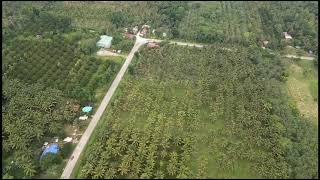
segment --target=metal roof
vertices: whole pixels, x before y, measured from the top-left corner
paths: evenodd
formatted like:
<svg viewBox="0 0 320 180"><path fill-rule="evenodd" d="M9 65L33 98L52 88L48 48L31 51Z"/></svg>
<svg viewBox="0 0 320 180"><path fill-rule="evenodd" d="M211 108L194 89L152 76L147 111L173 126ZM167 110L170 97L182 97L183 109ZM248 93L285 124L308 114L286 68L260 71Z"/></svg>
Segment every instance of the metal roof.
<svg viewBox="0 0 320 180"><path fill-rule="evenodd" d="M41 156L41 158L45 155L49 153L57 154L59 150L59 148L58 144L54 143L54 144L49 145L43 152Z"/></svg>

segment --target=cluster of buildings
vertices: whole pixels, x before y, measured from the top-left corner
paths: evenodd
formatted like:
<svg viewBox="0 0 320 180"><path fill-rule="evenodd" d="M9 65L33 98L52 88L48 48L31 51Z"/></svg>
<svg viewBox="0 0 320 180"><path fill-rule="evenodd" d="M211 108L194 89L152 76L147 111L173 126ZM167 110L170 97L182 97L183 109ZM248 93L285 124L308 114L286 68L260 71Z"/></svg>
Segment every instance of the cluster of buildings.
<svg viewBox="0 0 320 180"><path fill-rule="evenodd" d="M291 35L287 32L283 32L283 35L285 40L289 40L293 39ZM268 40L263 40L262 43L262 47L264 50L269 42Z"/></svg>
<svg viewBox="0 0 320 180"><path fill-rule="evenodd" d="M57 154L60 150L59 142L59 138L58 137L54 137L51 143L47 142L44 143L42 147L43 152L42 153L40 157L41 160L42 158L50 153L53 154ZM87 113L91 112L93 108L90 106L86 106L82 108L82 112ZM63 143L68 143L72 142L73 138L71 137L67 137L63 139ZM88 119L88 116L86 115L79 117L79 120L84 120ZM75 133L72 135L76 135ZM76 132L76 129L75 130Z"/></svg>
<svg viewBox="0 0 320 180"><path fill-rule="evenodd" d="M150 30L150 26L146 24L142 26L140 32L139 31L139 27L138 26L134 26L132 29L124 28L124 30L123 37L128 39L132 40L136 37L134 36L139 32L139 37L140 36L142 37L146 36L147 32ZM100 40L96 43L97 47L109 49L107 48L110 48L112 44L113 37L105 35L101 35L103 36L100 36ZM147 46L150 47L157 47L159 46L154 43L151 43ZM162 34L163 37L166 37L167 35L164 31ZM152 33L155 34L156 30L154 29L153 28Z"/></svg>

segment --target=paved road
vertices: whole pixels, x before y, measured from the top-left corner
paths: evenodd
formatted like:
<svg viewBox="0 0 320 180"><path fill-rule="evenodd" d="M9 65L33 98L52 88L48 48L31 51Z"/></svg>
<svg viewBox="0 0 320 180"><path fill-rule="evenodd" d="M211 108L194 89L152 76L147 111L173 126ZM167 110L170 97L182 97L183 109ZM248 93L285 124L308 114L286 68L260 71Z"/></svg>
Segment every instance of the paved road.
<svg viewBox="0 0 320 180"><path fill-rule="evenodd" d="M73 158L70 158L62 174L61 179L69 179L74 168L79 158L93 131L102 115L108 104L112 96L120 82L130 63L131 62L135 52L143 45L149 42L160 42L163 40L152 39L148 39L140 37L139 32L136 36L136 41L134 46L129 54L126 59L125 63L124 63L116 77L112 83L110 87L93 117L90 123L73 152L71 156ZM198 44L179 42L173 41L170 43L175 43L179 45L184 45L197 47L201 48L204 46Z"/></svg>
<svg viewBox="0 0 320 180"><path fill-rule="evenodd" d="M314 57L298 56L294 55L286 55L283 57L292 58L298 58L306 60L314 60Z"/></svg>
<svg viewBox="0 0 320 180"><path fill-rule="evenodd" d="M61 179L69 179L79 157L88 141L91 135L99 120L107 106L112 96L120 82L130 63L133 57L135 52L139 49L140 46L146 43L145 41L141 40L138 39L135 44L131 51L127 57L124 63L116 77L110 87L93 117L90 123L80 140L76 147L71 156L73 158L69 160L62 174Z"/></svg>

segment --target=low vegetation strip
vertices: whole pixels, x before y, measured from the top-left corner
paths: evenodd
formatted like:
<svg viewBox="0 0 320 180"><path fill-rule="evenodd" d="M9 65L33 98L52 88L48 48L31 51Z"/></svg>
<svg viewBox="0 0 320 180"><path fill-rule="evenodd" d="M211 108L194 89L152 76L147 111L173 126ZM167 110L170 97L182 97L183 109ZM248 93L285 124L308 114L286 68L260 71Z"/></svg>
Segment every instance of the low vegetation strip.
<svg viewBox="0 0 320 180"><path fill-rule="evenodd" d="M316 70L313 63L307 60L296 61L288 59L284 59L284 61L287 61L289 69L289 75L288 79L286 83L289 94L291 95L297 105L297 107L301 113L315 123L318 124L318 86L317 88L318 80Z"/></svg>

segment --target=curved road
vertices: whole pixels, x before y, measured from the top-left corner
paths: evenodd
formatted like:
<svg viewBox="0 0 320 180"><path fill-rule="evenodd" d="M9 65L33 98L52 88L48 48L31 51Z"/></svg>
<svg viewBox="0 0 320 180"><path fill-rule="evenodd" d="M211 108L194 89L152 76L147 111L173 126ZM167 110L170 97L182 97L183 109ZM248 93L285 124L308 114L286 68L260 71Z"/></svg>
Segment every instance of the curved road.
<svg viewBox="0 0 320 180"><path fill-rule="evenodd" d="M69 179L74 168L79 158L93 131L102 115L108 104L111 98L120 82L122 78L134 56L134 54L140 47L141 46L149 42L160 42L163 40L151 39L146 39L139 36L140 31L136 36L136 40L135 44L126 59L124 63L116 77L112 83L110 87L93 117L90 123L73 152L71 156L72 158L69 159L65 168L62 174L61 179ZM176 42L172 42L170 43L175 43L179 45L184 45L193 46L201 48L204 46L202 45L194 44L190 43Z"/></svg>

